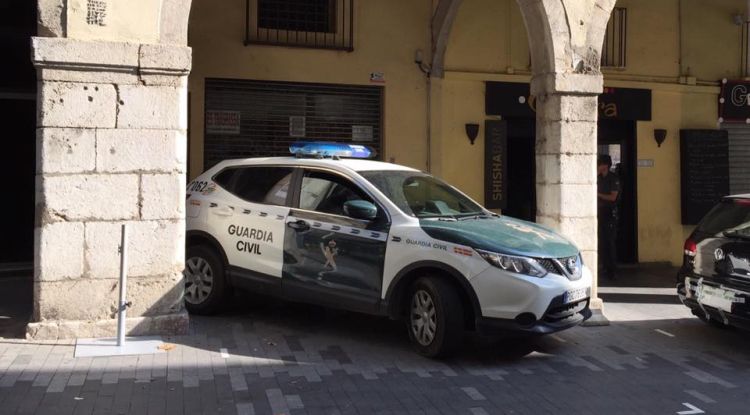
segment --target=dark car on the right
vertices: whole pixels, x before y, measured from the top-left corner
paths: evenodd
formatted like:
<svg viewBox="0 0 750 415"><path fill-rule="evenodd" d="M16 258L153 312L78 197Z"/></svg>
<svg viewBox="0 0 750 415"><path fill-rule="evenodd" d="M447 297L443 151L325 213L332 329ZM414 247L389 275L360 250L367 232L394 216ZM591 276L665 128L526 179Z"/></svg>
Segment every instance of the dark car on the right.
<svg viewBox="0 0 750 415"><path fill-rule="evenodd" d="M677 289L679 298L696 316L709 323L719 326L734 326L750 330L750 194L726 196L705 215L689 238L685 241L683 263L677 275Z"/></svg>

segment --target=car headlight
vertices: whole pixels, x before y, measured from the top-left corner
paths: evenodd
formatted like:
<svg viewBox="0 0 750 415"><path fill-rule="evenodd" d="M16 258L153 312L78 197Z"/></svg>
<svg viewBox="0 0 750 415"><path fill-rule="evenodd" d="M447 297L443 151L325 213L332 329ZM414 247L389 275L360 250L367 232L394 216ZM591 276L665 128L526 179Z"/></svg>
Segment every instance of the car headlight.
<svg viewBox="0 0 750 415"><path fill-rule="evenodd" d="M514 256L475 249L477 253L489 263L498 268L511 272L537 277L544 277L548 272L537 260L527 257Z"/></svg>

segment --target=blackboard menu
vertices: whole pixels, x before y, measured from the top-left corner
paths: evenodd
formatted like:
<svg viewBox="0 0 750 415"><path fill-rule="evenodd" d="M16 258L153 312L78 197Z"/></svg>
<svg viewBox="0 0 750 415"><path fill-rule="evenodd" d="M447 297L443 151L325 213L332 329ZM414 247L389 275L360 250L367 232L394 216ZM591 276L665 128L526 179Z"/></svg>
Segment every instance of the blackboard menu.
<svg viewBox="0 0 750 415"><path fill-rule="evenodd" d="M505 209L507 205L507 122L498 120L487 120L485 123L485 178L484 183L485 193L485 207L492 209Z"/></svg>
<svg viewBox="0 0 750 415"><path fill-rule="evenodd" d="M724 196L729 195L728 133L723 130L680 130L681 209L683 225L696 225L708 211Z"/></svg>

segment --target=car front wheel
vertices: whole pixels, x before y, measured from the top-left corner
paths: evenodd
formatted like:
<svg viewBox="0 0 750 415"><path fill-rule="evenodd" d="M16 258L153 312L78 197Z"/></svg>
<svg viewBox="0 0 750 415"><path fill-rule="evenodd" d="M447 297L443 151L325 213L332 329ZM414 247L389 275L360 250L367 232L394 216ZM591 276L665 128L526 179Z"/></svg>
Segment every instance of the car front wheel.
<svg viewBox="0 0 750 415"><path fill-rule="evenodd" d="M447 357L457 351L463 339L464 310L460 299L454 288L448 283L442 279L430 277L424 277L419 279L413 284L409 298L407 324L410 339L416 351L423 356L432 357Z"/></svg>
<svg viewBox="0 0 750 415"><path fill-rule="evenodd" d="M184 291L185 304L188 311L195 314L211 314L216 312L224 305L228 290L225 283L223 262L212 248L202 245L189 247L186 252L185 269L183 273L185 286Z"/></svg>

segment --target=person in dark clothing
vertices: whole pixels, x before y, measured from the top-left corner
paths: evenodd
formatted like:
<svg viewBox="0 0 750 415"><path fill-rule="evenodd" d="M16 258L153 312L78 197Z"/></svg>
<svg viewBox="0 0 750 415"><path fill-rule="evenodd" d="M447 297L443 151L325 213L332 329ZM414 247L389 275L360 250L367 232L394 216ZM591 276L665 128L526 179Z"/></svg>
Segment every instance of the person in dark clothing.
<svg viewBox="0 0 750 415"><path fill-rule="evenodd" d="M605 278L612 279L615 277L616 267L616 243L615 245L617 230L617 204L620 191L620 181L618 176L614 173L610 171L612 165L612 161L610 155L601 155L598 157L597 168L598 179L597 184L598 218L599 263Z"/></svg>

